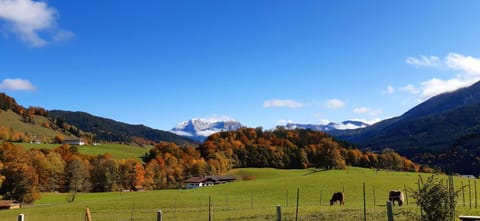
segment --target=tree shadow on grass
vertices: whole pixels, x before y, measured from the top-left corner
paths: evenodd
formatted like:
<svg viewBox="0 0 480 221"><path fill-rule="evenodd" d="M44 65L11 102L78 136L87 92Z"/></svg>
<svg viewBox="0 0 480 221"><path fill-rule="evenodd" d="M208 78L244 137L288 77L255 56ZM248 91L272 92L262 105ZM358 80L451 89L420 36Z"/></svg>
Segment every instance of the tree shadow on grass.
<svg viewBox="0 0 480 221"><path fill-rule="evenodd" d="M327 171L327 169L323 169L311 168L309 173L304 174L303 176L307 176L312 174L320 172Z"/></svg>

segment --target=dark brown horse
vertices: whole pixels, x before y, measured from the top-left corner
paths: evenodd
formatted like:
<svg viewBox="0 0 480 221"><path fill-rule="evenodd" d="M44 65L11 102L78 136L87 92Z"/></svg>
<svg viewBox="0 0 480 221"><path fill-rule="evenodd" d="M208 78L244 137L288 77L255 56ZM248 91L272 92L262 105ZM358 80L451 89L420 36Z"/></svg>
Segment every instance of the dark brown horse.
<svg viewBox="0 0 480 221"><path fill-rule="evenodd" d="M334 205L338 201L340 205L344 205L344 193L342 192L337 192L333 194L331 199L330 201L330 205Z"/></svg>

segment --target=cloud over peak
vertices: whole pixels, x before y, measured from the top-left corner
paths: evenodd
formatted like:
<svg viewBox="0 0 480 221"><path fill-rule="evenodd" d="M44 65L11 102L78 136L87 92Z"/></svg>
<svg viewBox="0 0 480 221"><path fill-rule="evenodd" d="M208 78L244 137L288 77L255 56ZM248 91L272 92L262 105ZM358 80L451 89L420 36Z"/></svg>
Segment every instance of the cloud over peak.
<svg viewBox="0 0 480 221"><path fill-rule="evenodd" d="M358 108L354 108L353 112L357 114L367 114L371 116L377 116L381 114L382 112L382 110L378 109L371 109L367 107L356 107Z"/></svg>
<svg viewBox="0 0 480 221"><path fill-rule="evenodd" d="M28 0L0 0L0 19L6 22L6 31L14 34L24 41L35 47L39 47L44 46L50 42L58 42L73 37L73 33L71 31L59 29L56 22L59 13L53 8L48 6L47 2Z"/></svg>
<svg viewBox="0 0 480 221"><path fill-rule="evenodd" d="M304 104L293 100L287 99L275 99L271 100L265 100L263 106L266 108L277 108L281 107L292 108L301 108L305 106Z"/></svg>
<svg viewBox="0 0 480 221"><path fill-rule="evenodd" d="M4 79L0 84L0 90L21 91L19 90L28 91L36 90L36 88L29 80L19 79L21 78L17 78L15 79Z"/></svg>

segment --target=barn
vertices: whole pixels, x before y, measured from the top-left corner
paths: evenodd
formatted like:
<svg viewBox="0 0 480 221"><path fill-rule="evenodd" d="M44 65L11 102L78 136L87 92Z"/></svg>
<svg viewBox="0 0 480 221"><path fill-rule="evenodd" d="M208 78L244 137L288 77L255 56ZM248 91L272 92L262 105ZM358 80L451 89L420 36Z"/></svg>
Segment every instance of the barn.
<svg viewBox="0 0 480 221"><path fill-rule="evenodd" d="M186 189L191 189L200 187L211 186L235 181L236 179L234 176L230 175L226 175L222 176L215 176L195 177L191 177L188 179L184 181Z"/></svg>
<svg viewBox="0 0 480 221"><path fill-rule="evenodd" d="M0 210L7 209L19 209L20 207L20 203L15 200L0 200Z"/></svg>

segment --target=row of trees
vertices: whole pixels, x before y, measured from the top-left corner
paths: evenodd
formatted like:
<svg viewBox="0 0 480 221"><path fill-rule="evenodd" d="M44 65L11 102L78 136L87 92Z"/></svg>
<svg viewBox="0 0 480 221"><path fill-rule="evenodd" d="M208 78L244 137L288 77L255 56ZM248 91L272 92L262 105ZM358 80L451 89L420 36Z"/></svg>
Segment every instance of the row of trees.
<svg viewBox="0 0 480 221"><path fill-rule="evenodd" d="M144 163L139 159L115 159L109 154L93 156L79 154L77 146L63 145L53 149L34 149L26 150L21 146L6 142L0 145L0 194L6 199L14 199L24 203L31 203L40 197L40 193L56 191L65 192L104 192L126 190L135 190L139 185L147 190L173 188L183 188L183 180L191 176L200 176L211 174L205 161L194 147L186 147L182 148L173 143L160 143L150 151L156 155Z"/></svg>
<svg viewBox="0 0 480 221"><path fill-rule="evenodd" d="M264 131L260 128L243 128L236 131L218 133L211 136L199 147L200 151L203 158L208 162L214 161L216 163L211 164L213 170L220 173L228 170L232 168L253 167L296 168L305 168L312 167L330 169L344 169L347 165L371 168L378 168L392 170L415 171L421 170L430 172L429 167L422 167L414 163L410 160L401 156L392 149L385 149L380 153L368 152L363 152L356 148L352 145L344 142L339 142L329 135L322 132L307 130L287 130L281 126L272 131Z"/></svg>
<svg viewBox="0 0 480 221"><path fill-rule="evenodd" d="M133 189L137 186L141 186L147 190L183 187L183 181L192 176L198 176L222 174L233 168L248 167L301 168L313 167L329 169L344 169L347 165L395 170L416 171L422 168L388 148L379 154L371 152L363 152L345 144L336 142L333 138L324 133L305 130L298 130L292 131L279 128L273 131L264 131L260 129L244 128L234 132L224 132L213 135L203 144L198 147L188 146L179 146L173 143L159 143L143 156L139 159L115 159L109 154L91 156L79 154L77 146L63 145L53 149L34 149L26 150L20 146L5 142L0 145L0 180L1 184L0 193L5 198L18 200L24 203L30 203L39 197L40 192L60 191L105 192Z"/></svg>

